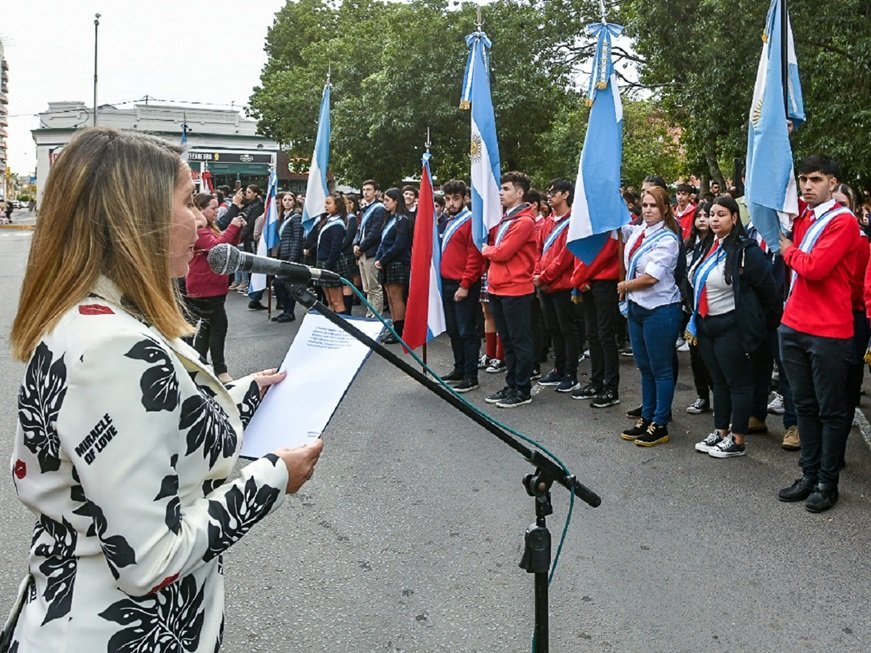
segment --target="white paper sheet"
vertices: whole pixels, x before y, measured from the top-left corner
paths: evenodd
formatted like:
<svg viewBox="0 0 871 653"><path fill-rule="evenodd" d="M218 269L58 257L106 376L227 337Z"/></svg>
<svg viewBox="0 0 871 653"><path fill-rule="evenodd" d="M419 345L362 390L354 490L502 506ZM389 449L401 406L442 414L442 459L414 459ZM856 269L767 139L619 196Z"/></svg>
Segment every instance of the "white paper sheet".
<svg viewBox="0 0 871 653"><path fill-rule="evenodd" d="M366 358L372 351L318 313L310 313L305 316L280 368L288 373L284 381L270 388L248 425L244 435L241 456L251 458L257 458L283 447L290 448L302 446L321 434ZM377 320L349 318L353 325L372 338L377 338L383 327Z"/></svg>

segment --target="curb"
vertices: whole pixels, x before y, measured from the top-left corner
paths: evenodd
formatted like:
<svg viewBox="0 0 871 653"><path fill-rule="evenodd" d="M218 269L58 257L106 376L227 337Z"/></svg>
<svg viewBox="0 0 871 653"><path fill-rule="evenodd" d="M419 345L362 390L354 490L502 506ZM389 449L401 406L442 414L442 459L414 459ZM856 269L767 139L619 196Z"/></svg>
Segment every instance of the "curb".
<svg viewBox="0 0 871 653"><path fill-rule="evenodd" d="M871 425L861 409L857 408L854 415L854 419L858 426L867 445L871 448Z"/></svg>

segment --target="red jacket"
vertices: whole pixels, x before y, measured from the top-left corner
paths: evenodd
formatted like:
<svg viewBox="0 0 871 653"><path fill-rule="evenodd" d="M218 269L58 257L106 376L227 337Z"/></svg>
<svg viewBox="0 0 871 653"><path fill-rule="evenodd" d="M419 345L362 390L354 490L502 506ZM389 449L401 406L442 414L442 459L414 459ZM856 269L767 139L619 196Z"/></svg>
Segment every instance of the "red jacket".
<svg viewBox="0 0 871 653"><path fill-rule="evenodd" d="M849 257L853 272L851 280L851 306L853 311L865 312L864 283L869 260L871 253L868 240L860 231L860 237L856 243L856 247Z"/></svg>
<svg viewBox="0 0 871 653"><path fill-rule="evenodd" d="M689 203L682 216L678 217L677 212L677 206L673 207L673 215L680 226L682 232L681 239L684 243L689 238L694 222L697 209L697 205Z"/></svg>
<svg viewBox="0 0 871 653"><path fill-rule="evenodd" d="M537 256L535 215L528 204L509 218L505 218L489 231L490 242L494 244L499 228L507 222L511 223L499 244L485 246L482 253L489 262L488 275L488 292L496 295L517 296L532 294L534 290L532 279Z"/></svg>
<svg viewBox="0 0 871 653"><path fill-rule="evenodd" d="M796 219L793 225L794 246L788 246L782 252L783 259L789 268L798 274L785 308L782 320L783 324L799 332L821 337L845 339L853 337L852 292L853 277L856 273L856 265L850 256L858 247L857 241L861 240L858 224L854 216L846 213L834 218L823 231L810 253L801 252L798 247L812 223L807 216L802 215Z"/></svg>
<svg viewBox="0 0 871 653"><path fill-rule="evenodd" d="M602 280L619 281L621 263L620 242L617 238L609 237L600 252L592 262L588 265L579 260L576 261L571 280L572 287L582 290L592 281Z"/></svg>
<svg viewBox="0 0 871 653"><path fill-rule="evenodd" d="M211 271L207 259L208 253L215 245L226 243L233 245L239 244L241 228L231 223L222 234L218 235L208 227L199 229L197 240L194 247L194 255L191 261L186 279L186 292L189 297L215 297L228 294L228 275L219 275Z"/></svg>
<svg viewBox="0 0 871 653"><path fill-rule="evenodd" d="M441 251L440 273L442 277L460 282L460 287L467 289L480 280L483 268L483 257L472 239L472 220L470 219L453 233L446 248Z"/></svg>
<svg viewBox="0 0 871 653"><path fill-rule="evenodd" d="M564 228L548 250L544 252L544 245L551 233L560 225L567 223L571 217L569 212L562 216L550 217L543 220L538 232L536 247L539 255L534 268L534 274L539 275L541 285L549 288L543 292L550 293L563 290L572 289L571 278L575 263L575 258L566 246L568 233L568 227Z"/></svg>

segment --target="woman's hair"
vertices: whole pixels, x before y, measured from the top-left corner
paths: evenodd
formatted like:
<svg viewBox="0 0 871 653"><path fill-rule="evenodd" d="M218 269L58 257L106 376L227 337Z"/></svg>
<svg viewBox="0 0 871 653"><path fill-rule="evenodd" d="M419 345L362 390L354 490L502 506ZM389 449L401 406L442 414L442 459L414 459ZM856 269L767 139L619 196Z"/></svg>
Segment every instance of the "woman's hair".
<svg viewBox="0 0 871 653"><path fill-rule="evenodd" d="M284 210L283 202L284 198L288 196L292 198L293 202L293 207L291 208L291 212L296 206L296 196L291 192L285 192L280 195L278 199L279 206L278 211L279 214L283 214Z"/></svg>
<svg viewBox="0 0 871 653"><path fill-rule="evenodd" d="M397 215L408 215L408 210L402 192L399 188L393 187L384 191L384 195L391 198L396 204L394 213Z"/></svg>
<svg viewBox="0 0 871 653"><path fill-rule="evenodd" d="M192 329L185 320L171 270L170 239L173 211L173 195L187 168L182 169L181 148L152 137L105 128L91 128L76 134L56 161L47 180L44 199L32 241L17 313L11 333L12 356L26 362L45 334L51 331L70 308L87 296L100 276L105 275L118 287L127 305L169 339L190 334ZM130 173L135 173L137 183L130 183Z"/></svg>
<svg viewBox="0 0 871 653"><path fill-rule="evenodd" d="M729 235L722 242L722 248L727 252L724 277L727 284L732 284L732 270L734 266L734 260L739 251L739 241L747 237L746 232L740 218L740 210L736 201L728 195L721 195L713 201L710 208L714 206L720 206L726 208L735 219L735 224Z"/></svg>
<svg viewBox="0 0 871 653"><path fill-rule="evenodd" d="M335 213L331 214L325 211L322 215L318 225L318 229L322 228L327 222L330 216L330 215L337 215L341 217L343 223L347 226L347 211L343 194L333 192L326 196L333 199L336 210Z"/></svg>
<svg viewBox="0 0 871 653"><path fill-rule="evenodd" d="M685 243L686 250L692 250L698 242L707 243L705 249L708 250L713 238L713 234L710 229L710 227L706 233L701 233L696 226L694 219L690 234ZM713 203L708 202L698 205L696 216L699 211L709 215L712 204Z"/></svg>
<svg viewBox="0 0 871 653"><path fill-rule="evenodd" d="M666 227L670 229L680 237L681 235L681 230L674 217L671 210L669 194L664 188L657 186L652 186L642 193L642 203L644 195L650 195L653 197L657 207L663 217Z"/></svg>
<svg viewBox="0 0 871 653"><path fill-rule="evenodd" d="M857 208L856 194L850 186L844 183L838 183L833 192L838 192L848 197L849 203L846 208L855 213Z"/></svg>
<svg viewBox="0 0 871 653"><path fill-rule="evenodd" d="M349 212L355 215L359 214L360 210L360 201L358 195L354 193L347 193L345 196L346 203L350 201L352 208Z"/></svg>
<svg viewBox="0 0 871 653"><path fill-rule="evenodd" d="M209 193L200 192L196 194L194 198L194 202L197 208L201 211L208 207L211 201L215 198Z"/></svg>

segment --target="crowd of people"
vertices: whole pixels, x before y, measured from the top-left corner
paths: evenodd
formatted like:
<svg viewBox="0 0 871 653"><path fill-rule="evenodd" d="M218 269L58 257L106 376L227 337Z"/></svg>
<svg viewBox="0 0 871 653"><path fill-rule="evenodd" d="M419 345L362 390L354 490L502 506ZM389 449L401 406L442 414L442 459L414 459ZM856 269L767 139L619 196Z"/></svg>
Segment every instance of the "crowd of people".
<svg viewBox="0 0 871 653"><path fill-rule="evenodd" d="M869 329L864 296L869 204L840 182L837 163L824 156L811 156L800 165L801 212L775 253L752 224L744 200L733 187L723 192L715 181L703 196L691 183L668 184L656 175L646 178L639 189L621 188L629 217L628 225L610 235L594 260L585 264L572 254L567 242L574 188L568 179L552 179L544 193L532 188L528 175L511 171L502 176L500 193L504 214L481 249L473 241L469 190L460 179L444 183L436 197L443 303L454 365L443 376L459 394L479 389L479 373L504 374L504 386L483 400L503 409L533 403L533 382L603 410L620 404L620 354L632 356L640 373L641 405L626 411L636 421L619 436L639 446L650 447L668 443L680 352L688 352L697 397L685 410L691 414L713 413L711 433L700 434L694 450L719 459L746 456L748 435L767 431L768 414L783 417L783 449L801 451L803 478L779 495L782 500L808 499L808 508L825 510L837 501L838 474L862 381ZM280 243L273 256L337 272L363 290L370 305L365 314L389 312L394 331L402 337L418 196L415 186L382 190L374 179L361 183L361 195L334 193L327 197L325 210L306 236L300 221L302 202L290 192L281 195ZM222 212L223 195L196 199L208 214L197 247L198 253L220 242L237 242L252 250L261 229L263 206L258 187L249 186ZM210 349L215 368L229 380L222 355L226 324L222 298L197 292L189 294L193 313L206 322L213 313L217 324L197 335L195 345L203 355ZM320 281L322 299L337 313L351 314L355 302L348 287ZM273 321L294 321L294 303L282 281L273 281L280 312ZM589 356L589 380L579 382L579 362ZM229 287L247 293L247 279L238 279ZM262 310L259 296L251 295L249 309ZM187 284L200 268L195 259ZM552 357L552 369L541 368ZM397 342L390 333L383 342Z"/></svg>

